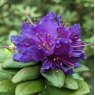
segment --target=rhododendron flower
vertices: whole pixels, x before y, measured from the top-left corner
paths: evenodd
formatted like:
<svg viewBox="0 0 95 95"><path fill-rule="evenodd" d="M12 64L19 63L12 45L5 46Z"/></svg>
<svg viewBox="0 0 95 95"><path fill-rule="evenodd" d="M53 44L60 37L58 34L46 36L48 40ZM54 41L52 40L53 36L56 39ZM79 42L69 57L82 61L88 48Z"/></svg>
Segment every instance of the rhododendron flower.
<svg viewBox="0 0 95 95"><path fill-rule="evenodd" d="M73 68L81 67L80 66L79 60L83 60L87 57L86 56L83 50L84 46L85 46L81 38L82 33L81 29L80 24L74 24L74 25L70 27L66 27L66 25L62 24L62 19L60 15L56 15L54 12L50 12L49 14L42 18L39 22L35 24L35 23L31 25L30 23L26 22L24 22L22 28L22 32L17 36L13 36L12 35L11 40L14 44L16 48L13 59L16 61L25 62L29 62L33 61L38 62L42 62L42 66L41 70L44 72L48 71L49 70L59 69L63 70L65 74L72 74L73 72Z"/></svg>

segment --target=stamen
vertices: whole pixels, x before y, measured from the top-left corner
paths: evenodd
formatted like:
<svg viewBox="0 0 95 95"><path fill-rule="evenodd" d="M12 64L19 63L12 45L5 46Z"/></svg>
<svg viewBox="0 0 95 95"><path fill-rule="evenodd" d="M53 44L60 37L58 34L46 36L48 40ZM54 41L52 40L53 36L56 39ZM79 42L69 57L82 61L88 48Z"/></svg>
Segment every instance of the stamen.
<svg viewBox="0 0 95 95"><path fill-rule="evenodd" d="M29 16L29 13L25 13L26 16L31 24L34 25L34 24Z"/></svg>
<svg viewBox="0 0 95 95"><path fill-rule="evenodd" d="M76 40L79 42L84 42L80 39Z"/></svg>
<svg viewBox="0 0 95 95"><path fill-rule="evenodd" d="M82 52L84 50L72 50L74 51L78 51Z"/></svg>
<svg viewBox="0 0 95 95"><path fill-rule="evenodd" d="M59 58L62 60L72 66L74 66L74 64L62 58L63 59ZM67 64L66 63L66 65L67 65Z"/></svg>
<svg viewBox="0 0 95 95"><path fill-rule="evenodd" d="M31 39L34 43L38 45L39 44L41 44L35 40L31 38Z"/></svg>
<svg viewBox="0 0 95 95"><path fill-rule="evenodd" d="M39 36L39 34L37 32L36 35L40 41L42 44L43 42Z"/></svg>
<svg viewBox="0 0 95 95"><path fill-rule="evenodd" d="M47 34L46 37L46 41L48 45L49 47L50 45L49 41L50 43L51 34Z"/></svg>
<svg viewBox="0 0 95 95"><path fill-rule="evenodd" d="M42 39L40 38L38 33L36 33L37 38L40 40L42 46L44 46L44 48L50 50L50 46L49 48L48 45L45 44L47 43L43 43Z"/></svg>
<svg viewBox="0 0 95 95"><path fill-rule="evenodd" d="M93 45L91 44L86 44L82 45L72 46L76 48L77 47L88 46Z"/></svg>
<svg viewBox="0 0 95 95"><path fill-rule="evenodd" d="M65 65L70 67L71 68L75 66L73 65L71 66L65 63L66 62L62 63L61 59L58 61L57 62L61 65L60 63L65 64Z"/></svg>
<svg viewBox="0 0 95 95"><path fill-rule="evenodd" d="M13 46L1 46L0 48L4 48L14 50L17 48Z"/></svg>

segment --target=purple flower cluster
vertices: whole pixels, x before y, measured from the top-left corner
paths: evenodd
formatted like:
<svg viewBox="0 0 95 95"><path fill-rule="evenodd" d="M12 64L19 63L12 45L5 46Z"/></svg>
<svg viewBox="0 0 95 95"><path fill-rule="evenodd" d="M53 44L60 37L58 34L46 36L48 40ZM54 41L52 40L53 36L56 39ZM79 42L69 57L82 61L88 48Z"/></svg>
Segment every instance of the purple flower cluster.
<svg viewBox="0 0 95 95"><path fill-rule="evenodd" d="M79 61L82 60L84 60L86 57L84 51L83 52L84 45L83 41L81 39L81 33L82 33L81 29L80 24L74 24L74 25L70 27L66 27L66 25L62 24L62 19L60 15L56 15L54 12L50 12L49 14L44 17L37 23L32 25L26 22L24 22L22 27L22 31L19 36L13 36L12 35L11 40L14 44L16 48L13 59L16 61L25 62L32 62L30 61L40 62L38 61L42 62L42 66L41 70L44 72L46 72L48 70L60 69L64 71L65 74L72 74L73 72L73 68L81 67L80 66Z"/></svg>

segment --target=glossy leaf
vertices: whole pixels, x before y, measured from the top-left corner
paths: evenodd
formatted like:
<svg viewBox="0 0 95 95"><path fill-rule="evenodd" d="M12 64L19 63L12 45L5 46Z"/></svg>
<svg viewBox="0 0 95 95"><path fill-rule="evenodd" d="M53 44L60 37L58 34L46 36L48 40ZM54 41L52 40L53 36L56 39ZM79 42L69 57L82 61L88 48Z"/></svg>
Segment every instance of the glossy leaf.
<svg viewBox="0 0 95 95"><path fill-rule="evenodd" d="M13 75L11 72L4 71L2 68L2 65L0 63L0 80L7 79L12 79Z"/></svg>
<svg viewBox="0 0 95 95"><path fill-rule="evenodd" d="M1 48L0 53L0 63L2 63L5 59L6 58L7 58L5 53L3 48L2 50Z"/></svg>
<svg viewBox="0 0 95 95"><path fill-rule="evenodd" d="M78 84L77 80L74 79L70 77L66 77L64 87L69 89L76 90L78 89Z"/></svg>
<svg viewBox="0 0 95 95"><path fill-rule="evenodd" d="M0 80L6 79L10 79L11 80L13 76L13 75L7 73L1 72L0 73Z"/></svg>
<svg viewBox="0 0 95 95"><path fill-rule="evenodd" d="M14 95L14 93L11 93L4 92L0 93L0 95Z"/></svg>
<svg viewBox="0 0 95 95"><path fill-rule="evenodd" d="M82 80L77 80L79 86L78 90L71 90L63 88L59 89L61 88L52 87L54 86L47 86L46 89L39 95L83 95L89 93L89 88L87 84L88 83L86 83Z"/></svg>
<svg viewBox="0 0 95 95"><path fill-rule="evenodd" d="M16 90L15 95L31 95L35 93L41 92L44 88L44 84L42 80L33 80L35 81L30 81L19 84L16 88Z"/></svg>
<svg viewBox="0 0 95 95"><path fill-rule="evenodd" d="M73 75L72 73L72 78L80 80L83 80L83 76L82 78L78 73L74 73Z"/></svg>
<svg viewBox="0 0 95 95"><path fill-rule="evenodd" d="M15 91L15 85L9 80L4 80L0 81L0 92L3 93L1 92L6 93L14 93Z"/></svg>
<svg viewBox="0 0 95 95"><path fill-rule="evenodd" d="M40 75L40 66L35 66L31 67L28 67L24 68L17 72L15 76L13 77L12 82L15 83L22 82L28 80L32 80L38 78Z"/></svg>
<svg viewBox="0 0 95 95"><path fill-rule="evenodd" d="M65 75L64 75L63 71L59 70L52 70L54 71L49 71L45 73L40 73L50 82L51 82L52 85L56 87L60 87L59 88L63 87L65 79Z"/></svg>
<svg viewBox="0 0 95 95"><path fill-rule="evenodd" d="M24 63L13 61L13 59L9 59L5 61L3 65L3 68L22 68L32 66L37 64L38 63L32 62L28 63Z"/></svg>
<svg viewBox="0 0 95 95"><path fill-rule="evenodd" d="M77 68L74 69L74 72L79 72L88 71L90 69L84 65L81 65L81 67Z"/></svg>

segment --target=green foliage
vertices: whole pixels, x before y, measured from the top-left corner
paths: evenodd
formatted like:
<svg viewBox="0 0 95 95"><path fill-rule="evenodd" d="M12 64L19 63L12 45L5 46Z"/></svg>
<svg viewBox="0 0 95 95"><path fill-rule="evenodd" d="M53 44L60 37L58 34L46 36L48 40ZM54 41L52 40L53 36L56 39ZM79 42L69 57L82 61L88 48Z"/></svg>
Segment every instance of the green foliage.
<svg viewBox="0 0 95 95"><path fill-rule="evenodd" d="M14 73L14 72L4 70L3 68L2 70L2 65L0 63L0 80L7 79L11 79L13 77Z"/></svg>
<svg viewBox="0 0 95 95"><path fill-rule="evenodd" d="M37 79L40 75L40 67L39 66L35 66L33 67L27 67L22 69L16 73L12 80L13 83L16 83L25 81L33 79Z"/></svg>
<svg viewBox="0 0 95 95"><path fill-rule="evenodd" d="M11 52L7 50L3 49L3 46L1 50L0 48L0 63L4 62L6 60L4 59L10 58Z"/></svg>
<svg viewBox="0 0 95 95"><path fill-rule="evenodd" d="M2 66L4 68L22 68L32 66L38 64L34 62L26 63L25 64L20 62L13 61L12 57L11 59L7 59Z"/></svg>
<svg viewBox="0 0 95 95"><path fill-rule="evenodd" d="M83 79L78 73L74 73L73 75L72 73L72 77L75 79L83 80Z"/></svg>
<svg viewBox="0 0 95 95"><path fill-rule="evenodd" d="M64 75L63 71L59 70L52 70L54 71L49 71L45 73L41 73L53 86L61 88L62 87L63 87L65 79L65 75Z"/></svg>
<svg viewBox="0 0 95 95"><path fill-rule="evenodd" d="M78 72L88 71L89 69L87 66L83 65L80 66L82 67L76 68L74 70L75 73Z"/></svg>
<svg viewBox="0 0 95 95"><path fill-rule="evenodd" d="M41 92L44 88L44 84L42 80L35 80L33 81L26 82L19 84L16 88L16 90L15 95L28 95L33 94L39 92Z"/></svg>
<svg viewBox="0 0 95 95"><path fill-rule="evenodd" d="M15 91L15 86L11 81L7 80L1 80L0 83L0 92L4 92L3 93L5 92L10 93L14 93Z"/></svg>
<svg viewBox="0 0 95 95"><path fill-rule="evenodd" d="M74 79L70 77L66 77L64 87L69 89L76 90L79 88L77 81L77 80Z"/></svg>
<svg viewBox="0 0 95 95"><path fill-rule="evenodd" d="M32 62L30 63L26 63L26 65L23 63L13 61L11 58L7 58L7 60L2 62L0 65L0 94L3 95L10 95L15 93L15 95L28 95L35 94L39 93L42 95L48 95L46 94L53 95L63 95L64 92L64 95L82 95L88 93L89 91L88 85L81 79L77 73L67 77L68 76L64 75L63 71L59 69L46 72L47 73L43 73L40 74L40 66L36 63ZM88 69L88 68L83 66L78 69L78 71L76 68L76 72L84 71ZM17 64L19 63L19 65ZM39 92L43 92L41 93ZM35 65L37 66L34 66ZM43 81L44 80L46 81ZM49 85L51 86L48 86ZM57 91L54 91L55 90Z"/></svg>
<svg viewBox="0 0 95 95"><path fill-rule="evenodd" d="M43 92L39 95L83 95L88 93L89 92L89 88L87 84L83 81L81 80L77 80L79 86L78 90L70 90L62 88L60 89L55 87L49 86L48 85L44 92Z"/></svg>

